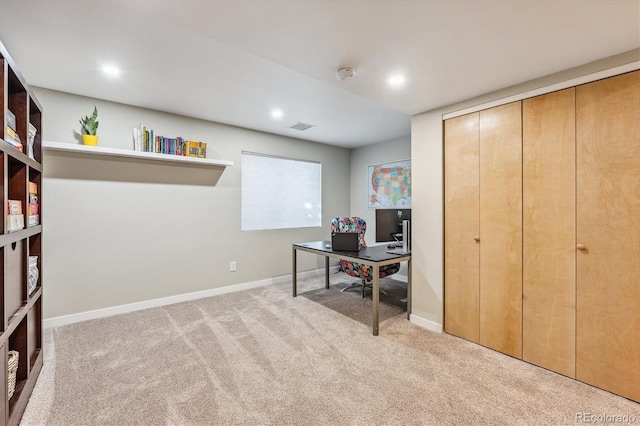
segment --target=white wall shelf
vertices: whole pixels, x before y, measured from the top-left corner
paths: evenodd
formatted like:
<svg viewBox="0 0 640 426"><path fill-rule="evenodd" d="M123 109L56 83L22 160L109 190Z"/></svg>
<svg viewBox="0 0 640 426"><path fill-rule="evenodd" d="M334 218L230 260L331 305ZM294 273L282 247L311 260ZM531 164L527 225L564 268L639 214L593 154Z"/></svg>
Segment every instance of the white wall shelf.
<svg viewBox="0 0 640 426"><path fill-rule="evenodd" d="M79 144L55 142L53 141L43 141L43 148L46 150L53 150L74 153L131 158L143 160L148 160L194 164L209 166L220 166L224 167L233 165L232 161L190 157L174 155L146 152L97 146L87 146Z"/></svg>

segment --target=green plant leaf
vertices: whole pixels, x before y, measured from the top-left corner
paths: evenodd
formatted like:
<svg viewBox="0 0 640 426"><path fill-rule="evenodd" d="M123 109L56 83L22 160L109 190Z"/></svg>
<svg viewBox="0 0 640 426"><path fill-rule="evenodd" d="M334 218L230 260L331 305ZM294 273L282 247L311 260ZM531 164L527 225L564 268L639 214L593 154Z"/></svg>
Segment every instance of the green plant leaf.
<svg viewBox="0 0 640 426"><path fill-rule="evenodd" d="M97 107L94 106L94 110L91 116L92 117L86 116L80 119L80 124L82 125L83 133L91 135L95 135L99 124L97 120Z"/></svg>

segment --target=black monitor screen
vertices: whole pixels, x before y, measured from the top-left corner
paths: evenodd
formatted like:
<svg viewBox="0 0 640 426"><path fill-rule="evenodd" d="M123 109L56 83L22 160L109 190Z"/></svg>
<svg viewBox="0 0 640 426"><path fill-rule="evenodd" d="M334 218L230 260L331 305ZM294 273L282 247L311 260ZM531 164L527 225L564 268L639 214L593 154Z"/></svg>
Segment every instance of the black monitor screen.
<svg viewBox="0 0 640 426"><path fill-rule="evenodd" d="M383 242L402 241L402 220L411 220L411 209L376 209L376 242Z"/></svg>

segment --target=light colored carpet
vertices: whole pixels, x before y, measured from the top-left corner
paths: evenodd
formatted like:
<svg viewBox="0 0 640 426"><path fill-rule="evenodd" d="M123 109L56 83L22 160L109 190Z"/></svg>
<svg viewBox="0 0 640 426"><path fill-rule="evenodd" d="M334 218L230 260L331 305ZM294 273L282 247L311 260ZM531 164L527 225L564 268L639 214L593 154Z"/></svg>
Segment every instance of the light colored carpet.
<svg viewBox="0 0 640 426"><path fill-rule="evenodd" d="M457 424L494 425L498 424L543 425L576 424L576 414L609 415L633 415L640 421L639 404L451 336L430 332L408 322L400 300L401 286L387 277L382 286L392 290L381 312L380 336L371 336L370 299L361 299L358 290L342 293L337 290L352 280L343 274L332 275L332 289L323 289L323 276L302 280L300 297L292 298L290 284L280 284L46 330L44 367L22 420L21 425L210 425L214 424L263 425L334 425Z"/></svg>

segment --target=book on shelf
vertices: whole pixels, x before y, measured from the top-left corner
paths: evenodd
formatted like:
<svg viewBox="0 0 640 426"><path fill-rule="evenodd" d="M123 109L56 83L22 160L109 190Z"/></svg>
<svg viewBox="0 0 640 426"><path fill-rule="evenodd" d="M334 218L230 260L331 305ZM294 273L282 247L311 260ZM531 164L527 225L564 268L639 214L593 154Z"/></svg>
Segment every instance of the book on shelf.
<svg viewBox="0 0 640 426"><path fill-rule="evenodd" d="M14 130L16 129L16 122L15 115L8 109L6 109L6 117L7 127L8 127Z"/></svg>
<svg viewBox="0 0 640 426"><path fill-rule="evenodd" d="M38 225L39 223L39 211L38 196L37 194L38 190L36 182L28 182L28 194L27 217L27 227Z"/></svg>
<svg viewBox="0 0 640 426"><path fill-rule="evenodd" d="M37 286L39 276L38 263L38 256L34 256L30 255L28 258L28 275L27 279L28 287L28 294L31 295Z"/></svg>
<svg viewBox="0 0 640 426"><path fill-rule="evenodd" d="M27 226L29 227L39 225L39 215L37 214L33 215L29 215L28 217L28 221Z"/></svg>
<svg viewBox="0 0 640 426"><path fill-rule="evenodd" d="M22 152L23 150L23 146L19 136L13 129L8 126L6 128L5 137L5 141L14 147L19 151Z"/></svg>
<svg viewBox="0 0 640 426"><path fill-rule="evenodd" d="M27 149L27 153L30 158L35 160L34 151L33 149L37 132L37 128L30 123L28 123L28 132Z"/></svg>
<svg viewBox="0 0 640 426"><path fill-rule="evenodd" d="M198 142L198 158L206 158L206 148L207 144L204 142Z"/></svg>
<svg viewBox="0 0 640 426"><path fill-rule="evenodd" d="M24 217L21 213L16 215L7 215L6 224L6 228L7 232L11 232L19 230L24 229Z"/></svg>
<svg viewBox="0 0 640 426"><path fill-rule="evenodd" d="M19 200L13 200L9 199L11 200L7 200L7 214L10 215L22 215L23 211L22 210L22 202Z"/></svg>
<svg viewBox="0 0 640 426"><path fill-rule="evenodd" d="M136 151L158 153L172 155L186 156L200 158L206 158L206 150L207 142L187 141L180 137L170 138L156 134L154 130L146 127L141 122L139 127L133 129L133 149Z"/></svg>

